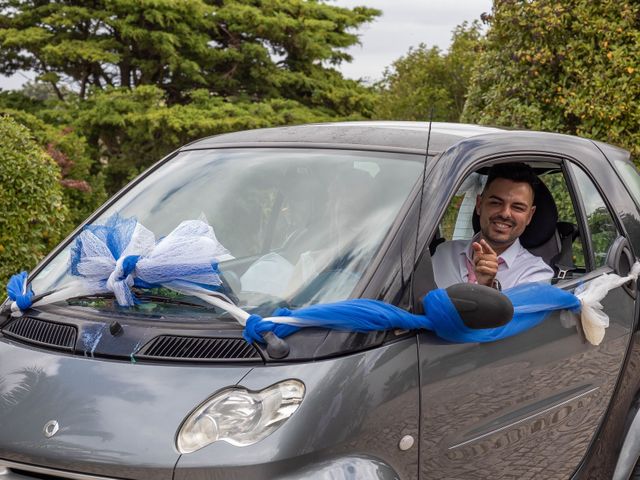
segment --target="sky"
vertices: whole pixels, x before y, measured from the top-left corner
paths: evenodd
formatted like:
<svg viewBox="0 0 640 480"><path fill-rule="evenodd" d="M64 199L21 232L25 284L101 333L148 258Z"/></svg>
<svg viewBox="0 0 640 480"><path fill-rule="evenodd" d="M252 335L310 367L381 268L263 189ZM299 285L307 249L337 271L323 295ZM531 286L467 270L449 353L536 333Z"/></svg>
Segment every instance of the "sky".
<svg viewBox="0 0 640 480"><path fill-rule="evenodd" d="M352 63L342 65L340 69L346 77L357 79L379 80L382 76L384 69L401 56L405 55L411 46L417 47L421 43L425 43L428 47L437 46L443 50L447 49L450 43L452 30L465 20L470 22L479 18L483 12L491 13L492 0L334 0L330 2L343 7L365 6L382 10L382 15L375 21L359 29L361 45L353 47L347 51L355 58Z"/></svg>
<svg viewBox="0 0 640 480"><path fill-rule="evenodd" d="M362 27L359 31L361 45L357 45L347 50L355 59L350 63L344 63L339 68L346 77L366 80L371 82L381 79L385 68L391 65L394 60L406 54L411 46L417 47L422 41L429 47L437 46L446 51L450 43L452 30L465 20L470 22L479 18L482 13L491 11L492 0L329 0L329 2L342 7L366 6L382 10L383 14L373 22ZM19 88L32 75L17 74L10 78L0 76L0 89L10 89Z"/></svg>

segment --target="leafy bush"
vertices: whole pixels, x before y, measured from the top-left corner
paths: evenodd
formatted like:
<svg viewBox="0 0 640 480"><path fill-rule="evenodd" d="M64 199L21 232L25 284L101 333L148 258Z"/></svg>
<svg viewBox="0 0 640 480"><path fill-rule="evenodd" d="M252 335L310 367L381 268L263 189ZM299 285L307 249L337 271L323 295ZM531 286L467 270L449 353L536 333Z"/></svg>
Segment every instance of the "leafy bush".
<svg viewBox="0 0 640 480"><path fill-rule="evenodd" d="M492 15L484 17L490 27L474 72L462 119L469 122L545 130L575 134L624 146L636 154L640 154L640 91L638 60L640 53L640 3L624 1L594 2L590 0L495 0Z"/></svg>
<svg viewBox="0 0 640 480"><path fill-rule="evenodd" d="M64 233L68 212L63 200L62 188L59 182L59 169L51 157L41 149L26 128L7 116L0 116L0 185L0 212L0 286L3 290L10 275L24 269L31 269L46 253L60 241Z"/></svg>
<svg viewBox="0 0 640 480"><path fill-rule="evenodd" d="M65 233L69 232L106 200L106 194L102 172L92 173L92 168L96 169L94 163L89 155L89 148L83 136L77 134L71 127L62 128L54 126L25 111L0 106L0 114L10 117L15 121L28 129L35 140L49 155L58 165L61 177L59 181L63 188L64 202L69 210L68 220Z"/></svg>

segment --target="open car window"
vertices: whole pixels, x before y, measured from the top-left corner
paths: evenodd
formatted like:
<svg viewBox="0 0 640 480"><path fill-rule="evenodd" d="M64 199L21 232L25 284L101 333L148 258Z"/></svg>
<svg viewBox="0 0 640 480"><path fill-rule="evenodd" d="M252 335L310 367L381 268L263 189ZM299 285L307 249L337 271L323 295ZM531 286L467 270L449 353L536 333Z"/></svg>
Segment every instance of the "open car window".
<svg viewBox="0 0 640 480"><path fill-rule="evenodd" d="M571 196L567 178L560 165L545 161L538 164L534 162L529 163L537 172L539 178L549 192L558 214L551 221L556 223L556 228L550 230L550 235L542 241L537 241L532 245L525 245L531 253L542 258L554 271L554 282L566 279L578 278L587 272L588 264L585 259L584 237L581 231L581 222L578 221L579 215L575 199ZM486 182L487 167L485 167L466 177L450 201L440 222L435 236L430 243L430 249L432 256L441 242L455 240L469 240L476 234L478 226L474 228L473 219L477 196L481 194Z"/></svg>

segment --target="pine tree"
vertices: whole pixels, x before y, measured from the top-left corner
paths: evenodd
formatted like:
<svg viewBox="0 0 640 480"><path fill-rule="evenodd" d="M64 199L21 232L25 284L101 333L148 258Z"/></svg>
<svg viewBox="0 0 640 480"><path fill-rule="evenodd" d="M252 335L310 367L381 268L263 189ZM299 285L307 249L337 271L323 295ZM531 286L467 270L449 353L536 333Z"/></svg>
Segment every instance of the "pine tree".
<svg viewBox="0 0 640 480"><path fill-rule="evenodd" d="M344 50L358 42L356 31L362 24L373 20L379 11L365 7L343 8L327 4L324 0L125 0L0 0L0 73L9 75L21 69L37 72L39 80L49 82L62 100L62 84L71 84L83 99L91 89L153 85L165 91L167 101L172 104L187 101L186 93L195 88L207 88L211 93L224 97L243 97L254 101L282 97L341 112L354 108L367 109L363 91L357 82L344 79L333 67L351 58Z"/></svg>

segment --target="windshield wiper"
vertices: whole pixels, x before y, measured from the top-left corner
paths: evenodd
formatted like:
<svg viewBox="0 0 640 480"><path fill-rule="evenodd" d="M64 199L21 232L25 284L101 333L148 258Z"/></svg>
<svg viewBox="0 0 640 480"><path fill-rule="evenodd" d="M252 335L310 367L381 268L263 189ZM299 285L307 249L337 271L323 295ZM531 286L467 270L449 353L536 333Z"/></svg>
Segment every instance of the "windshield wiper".
<svg viewBox="0 0 640 480"><path fill-rule="evenodd" d="M135 294L137 300L143 305L148 302L159 303L169 305L177 305L195 307L203 309L209 309L216 306L204 301L201 303L194 301L190 301L185 299L141 292L140 291ZM81 295L69 297L65 301L68 303L76 301L110 299L115 299L115 295L112 293L101 293L97 294ZM226 302L233 303L230 299L222 294L219 294ZM216 307L224 311L227 311L220 307Z"/></svg>
<svg viewBox="0 0 640 480"><path fill-rule="evenodd" d="M200 293L192 291L182 291L175 287L171 289L188 296L193 296L225 311L243 327L245 326L250 314L238 306L235 302L225 295L219 292L211 291ZM85 298L94 298L111 299L116 296L112 293L91 293L76 295L72 294L68 296L63 293L68 290L72 290L74 286L68 286L41 294L32 296L32 305L47 297L55 298L55 300L47 302L43 306L49 303L54 303L58 301L66 301ZM267 351L272 358L283 358L287 356L289 352L289 346L286 341L282 340L272 332L265 332L263 336L264 340L267 344ZM19 311L13 308L14 302L6 301L0 315L6 315L6 320L0 323L0 328L4 326L10 319L14 310ZM202 307L201 305L165 297L158 296L157 300L161 300L168 303L172 302L186 305ZM145 298L157 298L152 295Z"/></svg>
<svg viewBox="0 0 640 480"><path fill-rule="evenodd" d="M0 315L10 315L14 312L20 311L12 306L16 303L7 297L0 311ZM51 291L36 295L34 294L31 299L31 303L35 303L52 294L57 292L59 290L51 290Z"/></svg>
<svg viewBox="0 0 640 480"><path fill-rule="evenodd" d="M149 294L142 292L137 292L136 296L139 300L174 305L181 305L201 308L206 309L212 305L208 302L201 303L175 298L167 297L159 295ZM115 295L111 292L99 293L72 295L63 299L57 300L69 303L77 301L88 300L108 300L115 299ZM44 298L60 291L58 289L32 296L32 304L37 308L35 304ZM16 309L12 307L13 302L8 299L0 312L0 315L11 315ZM236 304L224 294L219 294L227 303ZM223 310L225 308L217 307Z"/></svg>
<svg viewBox="0 0 640 480"><path fill-rule="evenodd" d="M163 296L162 295L141 293L135 296L143 302L147 301L171 305L179 305L197 307L204 309L208 309L212 307L216 307L224 311L227 311L225 309L202 300L199 296L194 296L203 302L201 303L180 298ZM218 293L217 295L227 302L233 305L237 305L238 304L225 295ZM193 296L192 294L187 296Z"/></svg>

